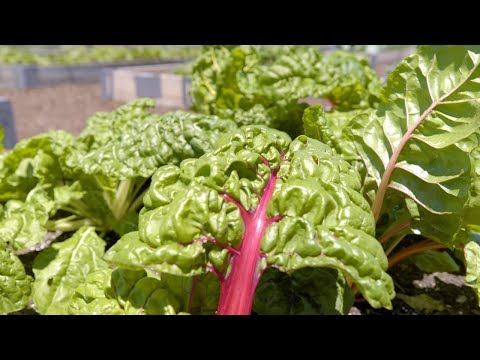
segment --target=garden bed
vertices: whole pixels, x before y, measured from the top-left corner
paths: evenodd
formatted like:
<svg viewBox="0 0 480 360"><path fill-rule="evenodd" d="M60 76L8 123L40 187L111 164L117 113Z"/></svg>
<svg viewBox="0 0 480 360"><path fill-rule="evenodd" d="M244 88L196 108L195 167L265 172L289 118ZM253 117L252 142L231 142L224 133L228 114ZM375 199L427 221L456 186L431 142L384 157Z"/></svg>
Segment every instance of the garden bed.
<svg viewBox="0 0 480 360"><path fill-rule="evenodd" d="M24 89L66 83L87 83L98 82L103 70L109 68L116 68L168 63L180 63L185 60L170 60L166 61L158 60L143 60L145 61L98 63L71 65L50 65L46 66L33 64L32 65L16 64L9 65L9 64L0 65L0 88L13 88Z"/></svg>
<svg viewBox="0 0 480 360"><path fill-rule="evenodd" d="M189 94L191 81L189 76L179 75L173 73L178 67L178 63L170 63L168 64L145 66L138 66L126 68L114 69L108 69L103 71L101 81L101 95L103 99L126 102L142 97L147 97L155 99L158 106L181 109L188 109L191 103L191 99Z"/></svg>

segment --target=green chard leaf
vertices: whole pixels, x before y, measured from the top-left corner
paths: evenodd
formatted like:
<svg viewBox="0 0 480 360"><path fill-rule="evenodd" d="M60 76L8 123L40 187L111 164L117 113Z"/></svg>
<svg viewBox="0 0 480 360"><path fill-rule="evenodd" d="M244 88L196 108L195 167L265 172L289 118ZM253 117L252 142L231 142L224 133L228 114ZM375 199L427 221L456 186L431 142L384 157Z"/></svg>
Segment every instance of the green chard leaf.
<svg viewBox="0 0 480 360"><path fill-rule="evenodd" d="M375 180L376 193L373 208L374 218L384 224L391 225L398 221L405 222L405 217L392 214L391 210L407 209L409 216L407 223L411 231L441 243L452 245L460 241L458 236L462 228L472 180L470 153L478 142L476 133L480 125L480 119L477 115L480 110L480 79L480 48L461 46L420 46L415 54L406 59L389 75L387 83L381 95L383 100L376 111L367 112L354 118L351 123L353 136L358 150L364 161L368 175Z"/></svg>
<svg viewBox="0 0 480 360"><path fill-rule="evenodd" d="M0 201L7 201L12 199L19 200L25 200L29 192L38 185L55 184L61 184L64 178L63 170L65 157L66 157L73 143L73 136L66 132L62 131L51 131L51 132L20 141L12 150L8 151L0 156Z"/></svg>
<svg viewBox="0 0 480 360"><path fill-rule="evenodd" d="M247 126L221 139L216 150L207 153L198 159L186 159L179 165L164 165L154 174L150 188L144 198L145 207L140 212L139 231L126 234L106 253L105 259L112 264L132 269L147 269L179 276L190 276L213 272L221 279L222 292L235 294L233 283L245 281L258 282L259 272L271 266L289 274L304 268L330 268L338 270L352 279L368 301L375 307L391 307L390 300L394 295L392 280L386 272L387 261L381 245L373 237L375 227L369 206L359 192L361 184L359 174L327 146L303 135L292 141L285 133L259 126ZM224 305L221 298L218 313L224 313Z"/></svg>
<svg viewBox="0 0 480 360"><path fill-rule="evenodd" d="M445 310L445 304L441 301L433 298L426 294L422 294L414 296L411 296L399 293L397 296L400 300L404 301L407 305L417 311L425 312L427 314L437 311L441 311Z"/></svg>
<svg viewBox="0 0 480 360"><path fill-rule="evenodd" d="M153 99L138 99L109 113L98 113L89 119L86 129L81 133L74 149L69 153L66 162L75 172L76 177L80 179L81 186L85 193L83 200L82 215L90 219L99 219L104 228L114 230L121 235L137 229L137 215L148 180L157 168L168 163L178 164L185 158L198 157L214 147L215 143L220 136L237 128L232 121L220 119L214 116L199 115L180 111L161 115L150 113L155 104Z"/></svg>
<svg viewBox="0 0 480 360"><path fill-rule="evenodd" d="M302 103L303 99L312 97L330 99L340 111L369 108L377 103L380 86L380 80L366 60L352 54L338 52L322 55L317 48L300 46L279 47L266 51L264 47L243 45L234 47L226 47L218 46L206 47L193 66L192 87L193 110L234 120L239 126L250 125L264 125L284 131L294 137L302 133L302 114L307 105Z"/></svg>
<svg viewBox="0 0 480 360"><path fill-rule="evenodd" d="M479 307L480 305L480 245L475 241L471 241L464 247L464 254L466 261L466 275L465 279L468 286L472 287L475 291L479 300Z"/></svg>
<svg viewBox="0 0 480 360"><path fill-rule="evenodd" d="M8 247L6 243L0 240L0 314L6 314L21 310L28 305L30 298L33 280L30 276L26 275L25 268L20 260Z"/></svg>
<svg viewBox="0 0 480 360"><path fill-rule="evenodd" d="M0 216L0 240L10 245L16 251L32 246L41 242L47 233L46 226L48 219L48 212L41 204L30 201L24 202L17 200L10 200L5 204L3 215Z"/></svg>
<svg viewBox="0 0 480 360"><path fill-rule="evenodd" d="M323 315L340 315L348 313L354 301L353 293L342 275L337 270L325 268L306 268L296 271L290 276L276 269L272 268L266 271L263 275L256 291L253 310L260 315L310 315L314 314Z"/></svg>
<svg viewBox="0 0 480 360"><path fill-rule="evenodd" d="M480 226L480 145L472 151L470 155L472 172L472 182L470 190L470 197L466 205L464 221L465 225L473 225Z"/></svg>
<svg viewBox="0 0 480 360"><path fill-rule="evenodd" d="M460 271L460 267L455 261L448 253L443 251L428 250L421 253L414 255L408 259L413 262L421 271L426 273L443 272L447 272L454 273Z"/></svg>
<svg viewBox="0 0 480 360"><path fill-rule="evenodd" d="M89 119L86 129L80 134L79 141L80 145L68 156L68 163L71 167L80 169L87 174L101 174L115 179L124 180L138 177L147 178L151 177L157 168L170 163L179 164L183 159L197 157L212 149L220 136L237 129L233 122L212 116L201 115L179 111L160 115L149 112L155 106L154 99L138 99L121 107L110 113L99 113Z"/></svg>
<svg viewBox="0 0 480 360"><path fill-rule="evenodd" d="M214 314L218 290L218 281L210 274L194 278L181 277L164 274L159 278L149 276L144 270L131 270L119 268L114 271L110 269L102 269L88 275L84 283L76 289L68 312L77 315L119 315L123 314L136 315L172 315L186 312L193 310L198 314Z"/></svg>
<svg viewBox="0 0 480 360"><path fill-rule="evenodd" d="M107 264L101 259L104 253L105 243L95 232L94 227L82 227L69 239L63 242L55 243L49 248L40 253L36 258L33 264L33 271L35 276L35 280L33 292L33 299L38 312L41 314L66 314L73 294L76 288L85 281L88 274L100 269L107 268Z"/></svg>

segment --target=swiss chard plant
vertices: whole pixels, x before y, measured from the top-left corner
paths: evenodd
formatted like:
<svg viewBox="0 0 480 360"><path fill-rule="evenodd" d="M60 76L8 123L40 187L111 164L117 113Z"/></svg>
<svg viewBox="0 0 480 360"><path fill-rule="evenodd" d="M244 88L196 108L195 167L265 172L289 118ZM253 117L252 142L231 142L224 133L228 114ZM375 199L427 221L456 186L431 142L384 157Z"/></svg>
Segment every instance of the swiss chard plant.
<svg viewBox="0 0 480 360"><path fill-rule="evenodd" d="M13 150L0 153L0 313L18 312L28 307L42 314L347 314L355 301L366 301L373 307L391 309L395 291L390 269L404 260L426 273L464 271L466 283L480 296L480 46L421 46L395 68L383 87L365 60L340 52L322 55L312 47L293 47L215 46L205 48L193 68L194 109L205 115L177 112L160 115L150 112L154 102L143 98L109 113L100 113L91 118L78 138L59 130L21 141ZM417 297L399 292L399 300L432 311L445 307L425 294ZM308 97L328 99L333 108L310 106L301 102Z"/></svg>
<svg viewBox="0 0 480 360"><path fill-rule="evenodd" d="M410 233L420 236L424 239L399 251L390 258L390 267L406 257L425 250L461 247L468 243L466 250L468 273L472 283L476 286L474 253L478 247L474 235L478 230L479 218L478 185L479 178L478 161L478 145L480 121L480 68L480 48L459 46L421 46L416 53L404 60L390 75L381 95L382 101L377 109L360 112L340 121L317 107L306 110L304 119L308 127L307 134L331 144L340 154L363 174L363 195L370 201L377 228L377 237L389 255Z"/></svg>
<svg viewBox="0 0 480 360"><path fill-rule="evenodd" d="M161 115L150 113L155 103L150 99L140 99L109 113L99 113L90 119L86 128L78 138L63 131L54 131L21 141L11 150L0 154L0 240L7 256L14 258L19 270L22 263L16 256L25 257L27 267L32 267L30 255L40 252L35 261L50 250L49 246L63 233L69 234L88 226L91 233L96 231L114 241L121 235L137 229L138 213L144 193L148 187L151 176L159 166L170 163L175 164L186 158L199 156L213 147L218 137L238 127L233 122L209 116L178 112ZM35 277L34 290L41 293L47 290L49 284L59 282L68 284L58 291L69 299L71 294L66 287L72 291L85 277L76 277L74 281L65 280L68 273L61 273L61 278L56 280L50 276L41 282L41 270ZM51 300L59 306L51 307L39 305L43 296L34 295L31 302L40 313L66 312L67 306L59 307L63 300ZM92 255L81 241L78 255L84 250L86 255L80 262L92 261L87 257ZM55 263L61 252L53 251L54 256L46 259ZM94 268L86 266L85 275ZM0 285L0 294L4 291Z"/></svg>
<svg viewBox="0 0 480 360"><path fill-rule="evenodd" d="M193 100L192 108L196 111L232 119L239 125L260 124L285 131L294 137L303 133L302 122L302 114L307 105L305 98L323 99L333 105L336 111L344 111L368 108L378 103L378 94L380 87L380 80L366 60L345 52L336 52L329 54L321 54L318 48L297 46L274 47L275 51L264 51L265 47L249 46L226 47L222 46L204 47L204 52L198 57L193 67L191 96Z"/></svg>
<svg viewBox="0 0 480 360"><path fill-rule="evenodd" d="M147 269L160 274L165 273L180 276L200 276L210 271L217 276L220 292L216 314L251 314L256 289L264 271L272 268L292 276L292 283L296 280L296 272L304 269L329 268L337 272L310 272L310 280L320 280L326 283L352 281L374 307L391 307L390 300L394 295L392 282L386 271L387 261L381 246L373 236L375 230L373 218L368 203L360 194L360 175L327 146L303 135L292 141L285 133L259 126L247 126L224 138L216 149L196 159L185 160L179 166L169 165L162 167L154 174L150 188L144 199L145 208L140 212L139 231L125 235L106 253L105 260L117 266L135 269ZM280 283L272 282L263 287L263 297L283 291ZM344 287L336 286L336 291L345 291ZM195 288L191 296L195 297Z"/></svg>

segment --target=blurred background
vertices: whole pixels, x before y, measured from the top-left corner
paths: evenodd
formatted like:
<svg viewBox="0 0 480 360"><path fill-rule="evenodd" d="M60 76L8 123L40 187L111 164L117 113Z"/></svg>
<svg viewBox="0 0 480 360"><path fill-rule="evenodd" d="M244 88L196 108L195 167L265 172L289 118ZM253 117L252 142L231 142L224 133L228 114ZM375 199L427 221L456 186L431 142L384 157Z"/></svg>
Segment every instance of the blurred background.
<svg viewBox="0 0 480 360"><path fill-rule="evenodd" d="M156 113L179 109L188 109L191 65L201 51L201 45L151 45L24 45L12 46L0 45L0 125L5 128L6 138L3 143L9 148L16 141L53 129L62 129L77 134L82 130L88 117L99 111L109 111L137 97L152 97L157 99ZM366 57L383 81L396 64L411 53L416 46L404 45L317 45L322 52L341 50L355 53Z"/></svg>

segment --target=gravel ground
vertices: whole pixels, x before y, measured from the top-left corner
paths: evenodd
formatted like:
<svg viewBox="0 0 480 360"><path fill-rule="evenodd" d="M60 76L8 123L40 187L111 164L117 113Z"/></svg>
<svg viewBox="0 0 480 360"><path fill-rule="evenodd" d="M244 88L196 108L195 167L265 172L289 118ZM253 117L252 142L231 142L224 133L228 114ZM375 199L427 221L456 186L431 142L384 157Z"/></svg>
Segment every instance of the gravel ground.
<svg viewBox="0 0 480 360"><path fill-rule="evenodd" d="M0 96L5 96L10 99L14 116L16 131L18 140L24 139L49 130L58 129L66 130L76 135L84 128L86 121L90 116L99 111L109 111L121 105L121 102L111 101L105 101L100 98L100 85L96 83L94 84L64 84L55 86L24 90L12 89L0 89ZM170 109L157 108L154 112L164 112Z"/></svg>

